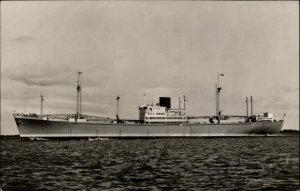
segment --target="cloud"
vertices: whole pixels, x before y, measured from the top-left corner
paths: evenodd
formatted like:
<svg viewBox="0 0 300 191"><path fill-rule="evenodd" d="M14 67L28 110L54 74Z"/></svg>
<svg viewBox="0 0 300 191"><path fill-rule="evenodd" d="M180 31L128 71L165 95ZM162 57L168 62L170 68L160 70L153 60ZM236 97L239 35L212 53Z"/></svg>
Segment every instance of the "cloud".
<svg viewBox="0 0 300 191"><path fill-rule="evenodd" d="M284 92L289 93L297 93L298 92L299 94L299 88L297 87L284 86L282 89Z"/></svg>
<svg viewBox="0 0 300 191"><path fill-rule="evenodd" d="M70 85L72 81L67 79L72 76L71 75L71 71L68 66L60 65L59 67L56 65L49 63L28 63L21 66L22 70L19 70L15 68L9 69L4 72L6 73L3 73L3 77L7 79L15 81L24 83L28 86L43 86L64 85Z"/></svg>
<svg viewBox="0 0 300 191"><path fill-rule="evenodd" d="M19 36L11 40L14 42L19 43L23 43L24 42L25 43L37 40L33 37L28 35L22 35L24 36Z"/></svg>
<svg viewBox="0 0 300 191"><path fill-rule="evenodd" d="M48 77L38 77L40 78L34 77L19 77L21 78L15 77L14 80L20 81L24 83L28 86L52 86L57 85L64 86L62 85L67 85L71 84L69 82L65 82L62 80L54 77L51 79Z"/></svg>

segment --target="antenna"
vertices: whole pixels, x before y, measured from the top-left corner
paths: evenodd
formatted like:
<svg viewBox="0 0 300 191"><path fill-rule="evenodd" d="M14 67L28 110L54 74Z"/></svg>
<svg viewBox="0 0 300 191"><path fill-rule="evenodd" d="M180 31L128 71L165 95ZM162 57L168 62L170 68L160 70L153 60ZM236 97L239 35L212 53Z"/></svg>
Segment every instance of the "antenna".
<svg viewBox="0 0 300 191"><path fill-rule="evenodd" d="M43 103L44 99L43 95L40 95L41 99L41 103L40 114L42 118L43 116Z"/></svg>

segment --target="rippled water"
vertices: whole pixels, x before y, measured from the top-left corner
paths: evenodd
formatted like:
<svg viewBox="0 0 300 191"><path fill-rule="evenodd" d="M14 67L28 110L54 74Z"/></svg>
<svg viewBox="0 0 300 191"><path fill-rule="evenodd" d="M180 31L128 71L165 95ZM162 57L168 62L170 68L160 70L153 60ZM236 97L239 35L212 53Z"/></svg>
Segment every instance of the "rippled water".
<svg viewBox="0 0 300 191"><path fill-rule="evenodd" d="M4 191L9 190L291 190L296 191L299 187L299 137L261 137L259 138L206 138L134 139L130 140L118 139L113 139L93 141L26 141L18 139L1 139L1 181L0 186Z"/></svg>

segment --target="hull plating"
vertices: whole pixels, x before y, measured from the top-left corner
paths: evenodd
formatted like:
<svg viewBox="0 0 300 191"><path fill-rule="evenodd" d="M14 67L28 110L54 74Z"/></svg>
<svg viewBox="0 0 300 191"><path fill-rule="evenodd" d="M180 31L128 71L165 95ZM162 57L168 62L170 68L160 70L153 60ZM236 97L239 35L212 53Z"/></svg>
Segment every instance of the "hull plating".
<svg viewBox="0 0 300 191"><path fill-rule="evenodd" d="M21 137L33 137L56 138L88 137L107 137L122 138L131 137L222 137L245 136L263 136L269 134L277 134L281 129L284 121L268 122L242 123L212 124L195 124L173 125L170 124L166 125L144 124L121 124L99 123L93 123L89 122L81 123L61 121L50 121L33 118L14 117Z"/></svg>

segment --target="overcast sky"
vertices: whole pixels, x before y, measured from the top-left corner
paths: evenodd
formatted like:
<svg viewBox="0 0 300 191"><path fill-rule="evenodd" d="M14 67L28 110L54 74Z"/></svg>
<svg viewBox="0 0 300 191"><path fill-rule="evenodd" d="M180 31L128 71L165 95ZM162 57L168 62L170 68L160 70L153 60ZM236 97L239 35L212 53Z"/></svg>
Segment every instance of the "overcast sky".
<svg viewBox="0 0 300 191"><path fill-rule="evenodd" d="M224 114L246 114L245 97L253 95L254 99L254 112L259 113L267 111L274 113L275 117L281 118L286 111L284 129L299 129L299 2L268 2L186 1L123 1L53 1L13 2L3 1L1 5L1 124L2 134L18 134L12 115L13 111L31 113L40 113L40 94L45 95L44 113L75 113L76 103L76 85L77 71L83 71L83 97L82 110L84 114L114 117L116 112L116 97L120 95L120 118L138 119L137 106L143 103L157 103L159 95L172 97L172 107L178 107L178 96L187 95L187 115L215 115L215 85L218 72L226 74L220 79L223 90L221 94L221 109Z"/></svg>

